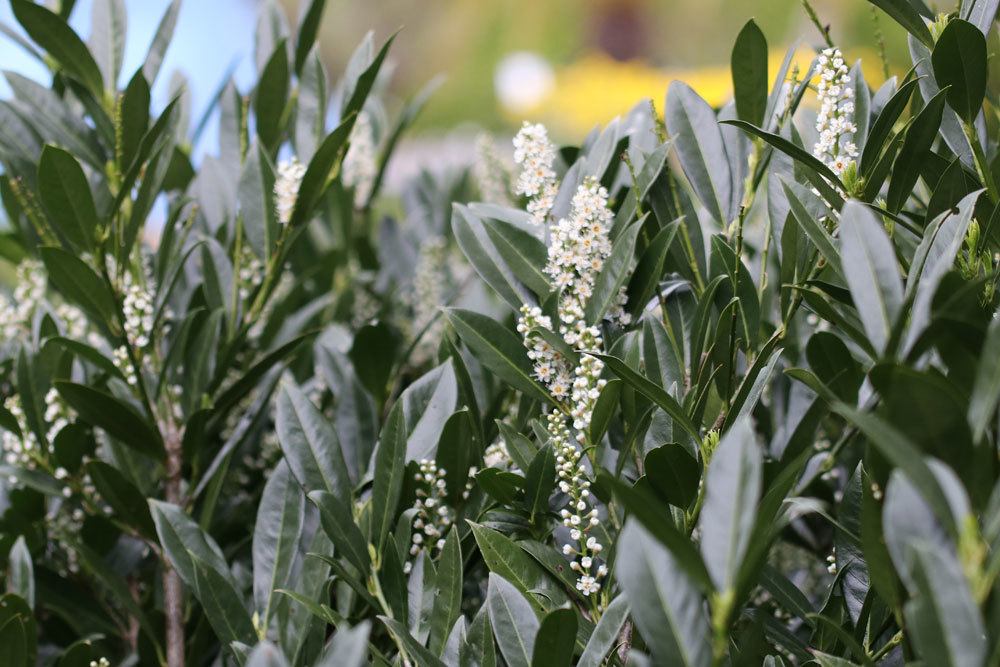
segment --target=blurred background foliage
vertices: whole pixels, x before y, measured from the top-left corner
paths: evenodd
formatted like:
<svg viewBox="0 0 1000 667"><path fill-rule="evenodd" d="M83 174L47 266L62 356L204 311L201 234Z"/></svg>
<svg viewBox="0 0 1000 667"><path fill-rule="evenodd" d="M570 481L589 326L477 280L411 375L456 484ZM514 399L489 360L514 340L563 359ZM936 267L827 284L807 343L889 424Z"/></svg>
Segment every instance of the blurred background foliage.
<svg viewBox="0 0 1000 667"><path fill-rule="evenodd" d="M779 60L795 35L807 35L801 50L804 64L822 40L796 0L514 0L381 0L365 3L354 0L334 0L324 25L321 42L326 58L341 63L353 47L357 35L372 26L382 35L404 26L394 48L397 70L393 85L396 92L409 95L436 72L448 76L421 120L421 129L428 130L472 122L494 129L510 129L526 116L546 121L558 136L573 138L631 107L638 98L652 97L660 108L668 82L676 78L690 82L709 102L721 104L731 95L728 46L747 19L754 16L774 49L773 58ZM876 26L871 4L857 0L815 0L814 7L850 60L865 59L868 82L877 87L884 79L876 47L876 30L881 28L894 74L900 72L908 61L904 34L881 12ZM551 68L551 85L530 104L512 105L497 75L517 52L532 54ZM518 70L515 62L511 79L522 89L535 87L536 77L527 62ZM283 0L287 11L294 17L302 0Z"/></svg>
<svg viewBox="0 0 1000 667"><path fill-rule="evenodd" d="M675 77L689 82L713 104L722 104L730 97L729 46L746 20L753 16L767 36L777 62L796 35L806 35L799 51L804 65L822 40L797 0L353 0L330 0L319 41L330 71L338 71L365 32L373 28L379 41L402 27L393 49L394 74L388 85L395 96L407 98L438 73L447 78L418 122L417 133L437 136L456 127L473 131L475 126L509 134L525 117L546 122L558 140L577 140L594 125L606 122L645 96L653 99L661 111L666 87ZM178 32L187 38L170 46L164 71L184 73L195 120L230 71L245 89L253 79L254 20L262 0L189 0L183 4ZM860 0L814 0L813 5L850 61L863 58L869 84L876 88L884 79L877 49L876 31L881 27L893 73L902 73L908 60L903 32L881 13L876 24L871 4ZM126 0L130 29L123 72L143 52L169 0ZM0 34L3 67L37 77L45 72L10 40ZM70 22L83 35L89 30L91 0L76 0ZM164 106L179 77L161 79L153 98ZM294 25L304 0L279 0ZM7 1L0 4L0 22L14 26ZM953 3L945 2L934 9L949 11ZM0 80L0 97L10 94ZM214 146L210 131L203 142Z"/></svg>

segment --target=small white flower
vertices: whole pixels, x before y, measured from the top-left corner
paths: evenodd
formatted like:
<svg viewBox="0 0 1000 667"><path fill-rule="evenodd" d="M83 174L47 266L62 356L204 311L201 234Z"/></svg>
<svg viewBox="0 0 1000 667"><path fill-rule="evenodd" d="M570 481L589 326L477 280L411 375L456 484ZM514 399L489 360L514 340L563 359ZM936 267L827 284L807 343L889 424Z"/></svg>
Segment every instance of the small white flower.
<svg viewBox="0 0 1000 667"><path fill-rule="evenodd" d="M280 162L278 166L278 172L274 187L279 222L286 225L290 222L296 203L301 182L306 172L306 166L301 164L295 156L289 160Z"/></svg>

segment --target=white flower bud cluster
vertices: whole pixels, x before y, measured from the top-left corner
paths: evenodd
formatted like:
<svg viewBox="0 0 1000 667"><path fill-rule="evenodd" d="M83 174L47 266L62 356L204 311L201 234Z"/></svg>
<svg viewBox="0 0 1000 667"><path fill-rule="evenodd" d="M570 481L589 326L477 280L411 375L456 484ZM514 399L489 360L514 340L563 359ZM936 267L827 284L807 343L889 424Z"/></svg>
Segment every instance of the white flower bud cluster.
<svg viewBox="0 0 1000 667"><path fill-rule="evenodd" d="M150 344L154 320L154 295L152 290L140 284L132 278L131 274L126 273L124 283L123 313L124 317L124 328L127 340L134 348L144 348Z"/></svg>
<svg viewBox="0 0 1000 667"><path fill-rule="evenodd" d="M47 276L41 263L35 260L24 260L18 266L16 272L16 283L12 299L0 298L0 328L5 342L18 339L26 328L30 327L32 317L37 307L44 302L46 290Z"/></svg>
<svg viewBox="0 0 1000 667"><path fill-rule="evenodd" d="M484 466L487 468L499 468L506 469L511 467L512 461L505 443L500 439L488 445L484 453Z"/></svg>
<svg viewBox="0 0 1000 667"><path fill-rule="evenodd" d="M102 657L98 660L90 661L89 667L110 667L111 663L106 657Z"/></svg>
<svg viewBox="0 0 1000 667"><path fill-rule="evenodd" d="M855 109L854 93L848 68L840 50L836 48L826 48L819 54L818 61L820 72L820 78L817 88L820 110L817 117L816 126L819 138L814 147L813 154L838 175L842 174L858 155L858 150L852 138L858 129L853 121Z"/></svg>
<svg viewBox="0 0 1000 667"><path fill-rule="evenodd" d="M279 224L286 224L290 222L296 203L300 186L306 171L306 166L300 163L295 156L289 160L281 161L278 166L278 171L274 187L274 192Z"/></svg>
<svg viewBox="0 0 1000 667"><path fill-rule="evenodd" d="M138 377L135 368L130 360L127 347L123 345L115 348L112 352L112 360L114 364L123 375L129 385L136 386L138 382Z"/></svg>
<svg viewBox="0 0 1000 667"><path fill-rule="evenodd" d="M413 288L410 298L413 314L414 329L416 334L433 321L428 330L424 333L413 352L414 360L419 364L435 355L445 324L443 318L437 317L439 308L444 304L446 298L445 291L446 276L442 275L444 269L447 265L447 245L442 237L426 239L421 245L413 280Z"/></svg>
<svg viewBox="0 0 1000 667"><path fill-rule="evenodd" d="M55 388L50 388L45 395L45 407L44 420L49 426L46 437L49 442L53 442L61 430L68 425L75 417L75 413L65 402Z"/></svg>
<svg viewBox="0 0 1000 667"><path fill-rule="evenodd" d="M557 191L556 176L553 166L556 154L556 148L548 138L547 129L542 124L531 124L525 121L521 129L513 140L514 152L514 162L522 166L515 188L516 194L527 196L529 200L527 210L535 224L543 225L553 205Z"/></svg>
<svg viewBox="0 0 1000 667"><path fill-rule="evenodd" d="M571 542L563 545L562 550L564 555L573 557L570 567L578 576L576 587L585 596L598 593L602 587L600 581L607 573L607 565L599 558L604 546L590 532L600 524L597 508L591 504L590 489L591 484L582 461L582 451L575 443L563 417L560 412L550 412L548 416L548 426L556 456L556 470L559 489L568 496L567 506L559 512L564 525L569 529Z"/></svg>
<svg viewBox="0 0 1000 667"><path fill-rule="evenodd" d="M627 326L631 323L632 319L631 315L625 309L628 300L627 291L627 285L623 285L620 289L606 316L611 322L623 327Z"/></svg>
<svg viewBox="0 0 1000 667"><path fill-rule="evenodd" d="M369 112L362 111L357 117L349 138L349 147L343 161L343 182L346 186L354 188L354 205L356 209L361 209L367 204L371 195L378 168L376 156L377 149L374 130Z"/></svg>
<svg viewBox="0 0 1000 667"><path fill-rule="evenodd" d="M2 447L4 455L4 461L9 465L34 470L44 455L40 450L38 439L29 427L19 397L15 395L5 399L4 406L14 417L20 433L4 430L2 436Z"/></svg>
<svg viewBox="0 0 1000 667"><path fill-rule="evenodd" d="M82 340L88 338L90 333L86 316L80 309L75 306L66 303L60 304L56 307L56 314L65 327L64 332L66 336L75 340ZM98 336L97 341L101 340Z"/></svg>
<svg viewBox="0 0 1000 667"><path fill-rule="evenodd" d="M473 164L473 173L481 198L486 202L504 205L511 204L510 187L510 175L499 154L493 137L489 133L482 132L475 139L475 160Z"/></svg>
<svg viewBox="0 0 1000 667"><path fill-rule="evenodd" d="M540 307L523 305L520 311L521 315L517 324L517 331L521 334L528 349L527 355L533 363L534 373L536 377L558 401L563 401L570 396L573 383L572 370L567 359L543 337L533 332L539 329L553 330L550 317L543 315Z"/></svg>
<svg viewBox="0 0 1000 667"><path fill-rule="evenodd" d="M412 568L412 559L416 558L422 551L426 551L430 558L439 555L445 544L446 535L455 518L455 512L447 503L446 470L438 467L435 460L421 459L418 463L418 472L414 475L417 485L414 507L417 511L413 523L412 543L409 552L411 560L404 564L404 572L409 573ZM471 482L476 472L476 468L470 468L468 481L462 497L467 498L471 489Z"/></svg>
<svg viewBox="0 0 1000 667"><path fill-rule="evenodd" d="M246 301L254 289L263 282L265 269L265 265L253 252L248 245L243 245L241 255L239 273L239 293L241 301Z"/></svg>
<svg viewBox="0 0 1000 667"><path fill-rule="evenodd" d="M586 352L604 349L599 327L586 325L585 311L597 277L611 251L609 233L613 215L608 206L608 192L592 177L579 186L571 204L570 215L558 221L552 231L545 272L561 292L558 308L559 334L569 346L581 353L578 365L571 367L568 359L533 330L540 329L554 330L551 320L537 307L523 306L517 329L523 336L538 378L561 404L567 403L572 429L561 409L548 414L548 426L556 456L559 489L568 496L568 506L561 511L563 522L569 529L572 542L563 546L563 554L574 557L570 567L578 574L577 589L586 596L599 593L607 565L598 561L603 546L589 532L600 523L597 508L591 504L587 472L582 463L582 445L586 443L594 406L606 382L600 378L604 363ZM625 293L620 291L612 317L627 325L628 317L624 311Z"/></svg>

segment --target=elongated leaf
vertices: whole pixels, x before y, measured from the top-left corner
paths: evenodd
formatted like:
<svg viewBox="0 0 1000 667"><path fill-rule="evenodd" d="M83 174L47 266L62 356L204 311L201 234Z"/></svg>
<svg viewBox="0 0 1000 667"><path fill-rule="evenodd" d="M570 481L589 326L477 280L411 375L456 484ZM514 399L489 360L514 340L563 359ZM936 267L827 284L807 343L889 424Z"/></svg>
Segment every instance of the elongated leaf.
<svg viewBox="0 0 1000 667"><path fill-rule="evenodd" d="M123 521L137 529L141 534L151 539L155 539L156 531L145 496L121 471L106 462L98 460L92 460L86 463L85 469L101 497Z"/></svg>
<svg viewBox="0 0 1000 667"><path fill-rule="evenodd" d="M666 124L675 141L674 145L685 174L702 203L714 219L722 225L728 225L736 213L730 209L731 202L732 178L723 140L715 114L707 102L685 83L674 81L669 87L666 105Z"/></svg>
<svg viewBox="0 0 1000 667"><path fill-rule="evenodd" d="M502 577L490 572L486 603L495 636L501 652L507 664L511 667L531 667L533 652L540 624L530 603L512 584Z"/></svg>
<svg viewBox="0 0 1000 667"><path fill-rule="evenodd" d="M721 123L735 126L747 133L760 138L772 146L795 160L811 171L821 176L835 186L843 190L843 184L834 172L827 166L804 149L785 138L761 129L741 120L722 120Z"/></svg>
<svg viewBox="0 0 1000 667"><path fill-rule="evenodd" d="M909 0L869 0L872 4L881 9L926 46L931 49L934 44L933 38L923 19L914 6Z"/></svg>
<svg viewBox="0 0 1000 667"><path fill-rule="evenodd" d="M158 432L131 406L110 394L88 386L66 381L57 381L53 384L65 401L79 414L80 418L94 426L102 428L111 436L137 451L153 458L160 458L164 451L162 441Z"/></svg>
<svg viewBox="0 0 1000 667"><path fill-rule="evenodd" d="M630 367L623 361L614 356L594 353L593 356L602 360L613 373L642 394L651 400L662 409L685 431L693 438L697 440L700 436L698 429L685 412L682 406L661 387L641 375Z"/></svg>
<svg viewBox="0 0 1000 667"><path fill-rule="evenodd" d="M586 321L594 325L603 319L617 299L620 290L630 276L630 270L634 255L637 238L646 218L644 217L634 223L620 234L614 242L611 253L605 261L600 273L596 277L593 292L587 301L585 311Z"/></svg>
<svg viewBox="0 0 1000 667"><path fill-rule="evenodd" d="M899 117L905 109L914 90L919 84L918 79L912 79L902 85L898 91L892 96L882 109L871 128L864 146L859 166L861 173L868 177L877 161Z"/></svg>
<svg viewBox="0 0 1000 667"><path fill-rule="evenodd" d="M88 46L96 61L107 89L112 92L116 91L116 83L121 70L123 60L127 26L125 6L123 0L94 0L92 10L91 32L88 38Z"/></svg>
<svg viewBox="0 0 1000 667"><path fill-rule="evenodd" d="M242 597L230 577L225 576L196 556L192 556L193 569L195 581L192 587L214 631L225 644L232 642L250 643L255 639L256 635L252 621L243 604Z"/></svg>
<svg viewBox="0 0 1000 667"><path fill-rule="evenodd" d="M83 309L91 317L92 323L107 328L115 319L116 306L114 299L105 283L81 260L71 253L59 248L42 247L40 253L52 284L67 300Z"/></svg>
<svg viewBox="0 0 1000 667"><path fill-rule="evenodd" d="M274 191L275 175L265 151L256 140L249 149L240 179L238 188L240 209L246 237L258 258L269 258L273 253L278 231Z"/></svg>
<svg viewBox="0 0 1000 667"><path fill-rule="evenodd" d="M97 99L101 99L104 86L100 69L84 43L61 17L44 7L29 0L10 0L14 15L31 38L51 55L67 73L78 79Z"/></svg>
<svg viewBox="0 0 1000 667"><path fill-rule="evenodd" d="M602 667L605 658L618 641L619 635L630 614L630 608L627 595L623 594L616 597L605 610L593 631L578 662L576 667Z"/></svg>
<svg viewBox="0 0 1000 667"><path fill-rule="evenodd" d="M952 19L947 25L935 44L932 55L932 63L936 80L941 89L948 88L947 95L948 103L966 123L972 123L980 111L986 91L987 73L987 44L983 32L969 22L959 19Z"/></svg>
<svg viewBox="0 0 1000 667"><path fill-rule="evenodd" d="M616 574L624 593L628 598L637 627L651 650L658 664L692 667L706 667L711 664L711 649L709 641L709 624L705 614L703 598L678 565L669 551L661 545L633 519L629 519L619 539Z"/></svg>
<svg viewBox="0 0 1000 667"><path fill-rule="evenodd" d="M284 382L277 398L276 432L290 469L299 483L309 492L322 490L333 494L342 502L348 502L351 496L352 484L341 445L331 424L303 393L292 382Z"/></svg>
<svg viewBox="0 0 1000 667"><path fill-rule="evenodd" d="M262 627L267 627L274 607L274 591L287 586L290 582L304 526L304 497L300 488L290 474L288 464L283 460L271 474L264 488L258 509L253 536L252 552L254 583L254 602L261 619Z"/></svg>
<svg viewBox="0 0 1000 667"><path fill-rule="evenodd" d="M701 552L713 581L720 591L736 589L739 584L737 578L749 544L762 484L762 456L755 439L749 418L744 417L734 422L732 426L723 436L712 458L706 477L705 499L699 521L702 534Z"/></svg>
<svg viewBox="0 0 1000 667"><path fill-rule="evenodd" d="M1000 403L1000 319L994 318L990 324L980 356L968 409L968 420L976 441L980 441L987 429Z"/></svg>
<svg viewBox="0 0 1000 667"><path fill-rule="evenodd" d="M372 511L370 541L376 547L376 552L380 552L385 536L392 524L401 493L407 442L407 436L402 402L396 402L382 430L375 456L374 481L372 492Z"/></svg>
<svg viewBox="0 0 1000 667"><path fill-rule="evenodd" d="M952 554L944 553L927 544L918 543L912 547L914 555L914 576L921 595L907 603L905 611L909 626L914 628L914 642L926 664L947 667L977 667L984 664L988 649L984 623L970 592L960 564Z"/></svg>
<svg viewBox="0 0 1000 667"><path fill-rule="evenodd" d="M532 656L531 667L569 667L572 661L577 633L577 612L567 607L550 611L542 620L538 630Z"/></svg>
<svg viewBox="0 0 1000 667"><path fill-rule="evenodd" d="M533 371L523 343L510 331L489 317L467 310L455 308L447 308L445 313L449 321L462 340L482 364L510 386L537 400L546 401L551 400L546 390L532 376Z"/></svg>
<svg viewBox="0 0 1000 667"><path fill-rule="evenodd" d="M473 209L460 204L454 204L451 225L452 231L459 246L469 262L486 284L494 290L512 309L517 310L524 304L535 304L535 297L516 275L517 265L509 266L507 261L491 239L486 225ZM541 285L540 280L537 276L524 276L529 279Z"/></svg>
<svg viewBox="0 0 1000 667"><path fill-rule="evenodd" d="M319 508L321 521L323 528L334 545L338 554L343 556L364 575L370 570L370 560L367 543L356 523L350 506L333 495L324 491L313 491L308 494L309 500Z"/></svg>
<svg viewBox="0 0 1000 667"><path fill-rule="evenodd" d="M216 542L204 531L178 506L153 499L148 501L160 542L168 559L186 585L197 592L198 588L196 569L211 570L232 585L232 577L221 550Z"/></svg>
<svg viewBox="0 0 1000 667"><path fill-rule="evenodd" d="M754 20L750 19L744 26L737 37L731 56L731 68L736 108L739 119L756 126L763 126L768 90L768 51L766 39Z"/></svg>
<svg viewBox="0 0 1000 667"><path fill-rule="evenodd" d="M31 556L23 535L19 536L15 541L8 556L7 583L8 590L24 599L32 609L35 605L35 591L34 570Z"/></svg>
<svg viewBox="0 0 1000 667"><path fill-rule="evenodd" d="M457 620L461 618L461 611L463 580L463 563L460 540L457 529L453 528L448 534L437 566L436 595L431 616L430 636L428 646L433 651L439 654L443 651L449 632Z"/></svg>
<svg viewBox="0 0 1000 667"><path fill-rule="evenodd" d="M516 277L542 299L552 290L549 280L543 271L547 261L547 252L544 244L534 236L510 223L497 219L484 220L484 228L496 251Z"/></svg>
<svg viewBox="0 0 1000 667"><path fill-rule="evenodd" d="M840 222L841 252L845 277L864 329L876 351L884 351L901 309L903 298L903 289L892 243L878 219L867 207L855 200L845 203Z"/></svg>
<svg viewBox="0 0 1000 667"><path fill-rule="evenodd" d="M315 667L361 667L368 664L368 641L371 629L371 623L366 620L350 628L345 622L339 625L322 658L316 663Z"/></svg>
<svg viewBox="0 0 1000 667"><path fill-rule="evenodd" d="M313 156L302 179L289 225L293 228L305 223L311 216L324 195L331 180L339 170L339 166L346 150L347 142L357 116L352 115L346 117L331 133L326 136Z"/></svg>
<svg viewBox="0 0 1000 667"><path fill-rule="evenodd" d="M469 523L483 559L491 571L512 584L522 593L526 595L531 591L537 591L556 605L561 604L568 599L555 582L541 566L513 541L497 531L470 521ZM529 597L532 607L541 609L539 605Z"/></svg>
<svg viewBox="0 0 1000 667"><path fill-rule="evenodd" d="M38 186L42 201L57 230L66 237L75 248L85 251L92 251L95 243L95 235L98 225L98 218L92 194L86 177L81 166L70 153L55 146L47 145L42 152L38 169Z"/></svg>
<svg viewBox="0 0 1000 667"><path fill-rule="evenodd" d="M892 213L898 213L911 194L919 176L922 163L941 127L947 91L943 90L930 99L926 105L914 119L907 131L899 154L893 164L893 170L886 199L886 209Z"/></svg>
<svg viewBox="0 0 1000 667"><path fill-rule="evenodd" d="M321 23L326 0L312 0L303 14L298 31L298 36L295 47L295 74L301 74L303 67L317 37Z"/></svg>
<svg viewBox="0 0 1000 667"><path fill-rule="evenodd" d="M172 0L162 16L149 48L142 68L144 77L151 87L157 77L167 49L171 41L181 5L181 0Z"/></svg>

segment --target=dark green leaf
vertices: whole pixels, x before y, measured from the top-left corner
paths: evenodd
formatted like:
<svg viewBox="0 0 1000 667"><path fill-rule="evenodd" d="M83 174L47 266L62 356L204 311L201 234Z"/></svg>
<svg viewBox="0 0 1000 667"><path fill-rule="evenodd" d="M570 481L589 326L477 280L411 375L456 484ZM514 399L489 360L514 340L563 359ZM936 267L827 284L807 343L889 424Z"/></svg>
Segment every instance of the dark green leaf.
<svg viewBox="0 0 1000 667"><path fill-rule="evenodd" d="M104 85L101 73L90 51L65 20L46 8L30 0L10 0L14 15L31 38L51 55L67 73L76 78L98 99L102 99Z"/></svg>
<svg viewBox="0 0 1000 667"><path fill-rule="evenodd" d="M533 371L524 344L510 331L489 317L467 310L455 308L449 308L444 311L449 321L463 341L483 365L512 387L537 400L546 401L551 400L546 390L533 377Z"/></svg>
<svg viewBox="0 0 1000 667"><path fill-rule="evenodd" d="M95 246L95 237L99 222L92 194L86 177L81 166L69 152L48 144L42 151L38 169L38 186L42 201L57 230L78 250L92 252Z"/></svg>
<svg viewBox="0 0 1000 667"><path fill-rule="evenodd" d="M712 661L709 624L704 609L704 599L679 566L671 553L661 545L632 518L627 523L619 539L616 574L624 593L628 598L637 627L651 650L658 664L688 667L708 667Z"/></svg>
<svg viewBox="0 0 1000 667"><path fill-rule="evenodd" d="M538 629L532 656L531 667L569 667L572 661L577 632L577 615L575 610L570 608L563 608L551 611L542 620Z"/></svg>
<svg viewBox="0 0 1000 667"><path fill-rule="evenodd" d="M339 554L343 556L365 577L371 567L367 542L358 527L350 506L332 494L322 491L313 491L308 494L309 500L319 508L322 526Z"/></svg>
<svg viewBox="0 0 1000 667"><path fill-rule="evenodd" d="M392 524L401 493L404 473L407 435L404 419L402 402L397 402L393 407L382 430L374 462L374 482L372 492L371 542L375 547L377 553L381 552L384 539Z"/></svg>
<svg viewBox="0 0 1000 667"><path fill-rule="evenodd" d="M700 547L706 566L718 591L735 590L740 584L737 579L749 545L762 485L762 455L756 442L749 417L735 422L723 436L711 460L705 480L705 498L699 521L702 537Z"/></svg>
<svg viewBox="0 0 1000 667"><path fill-rule="evenodd" d="M912 3L908 0L868 0L874 5L885 12L927 47L932 48L934 44L933 38L924 20Z"/></svg>
<svg viewBox="0 0 1000 667"><path fill-rule="evenodd" d="M961 19L950 20L934 46L932 54L932 62L935 78L941 90L947 88L948 103L966 123L972 123L980 111L986 91L987 75L987 44L984 34L975 26Z"/></svg>
<svg viewBox="0 0 1000 667"><path fill-rule="evenodd" d="M53 384L62 397L79 415L81 419L94 426L102 428L110 435L138 452L157 459L163 456L163 443L157 430L130 405L107 393L88 386L66 381L57 381Z"/></svg>
<svg viewBox="0 0 1000 667"><path fill-rule="evenodd" d="M331 424L303 393L291 381L283 383L276 402L277 413L275 427L282 450L295 477L307 492L325 491L335 495L344 504L350 500L353 485L348 472L341 445Z"/></svg>
<svg viewBox="0 0 1000 667"><path fill-rule="evenodd" d="M271 474L266 483L259 503L252 541L253 581L254 605L260 616L261 627L267 627L275 606L274 591L290 584L304 526L304 495L290 473L288 464L283 460Z"/></svg>
<svg viewBox="0 0 1000 667"><path fill-rule="evenodd" d="M768 48L766 39L754 20L750 19L744 26L737 37L731 56L731 68L736 108L739 119L756 126L763 126L765 121L764 115L767 102L768 70Z"/></svg>
<svg viewBox="0 0 1000 667"><path fill-rule="evenodd" d="M900 152L893 164L893 170L886 198L886 209L892 213L898 213L911 195L920 173L921 168L926 155L938 134L944 112L947 90L943 90L929 100L912 122L907 130Z"/></svg>
<svg viewBox="0 0 1000 667"><path fill-rule="evenodd" d="M498 574L490 572L486 603L495 636L501 652L509 667L532 667L532 656L540 624L530 603L516 587Z"/></svg>

